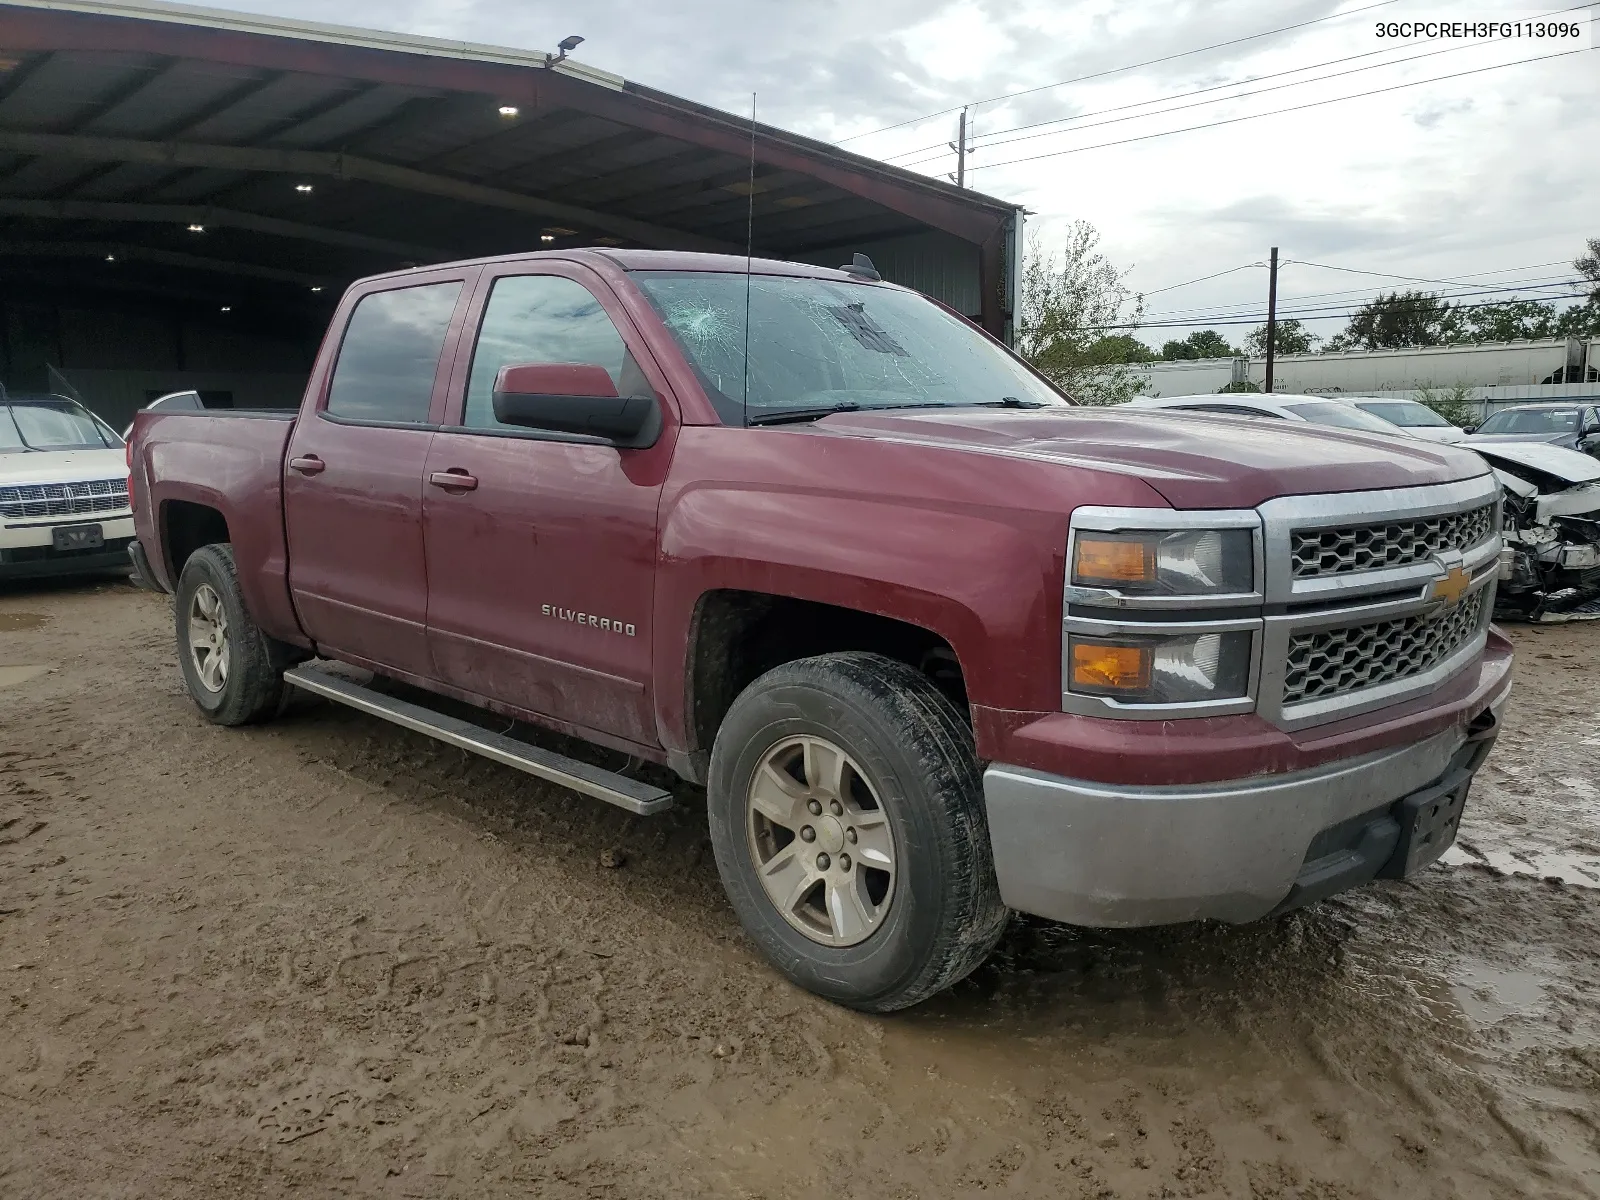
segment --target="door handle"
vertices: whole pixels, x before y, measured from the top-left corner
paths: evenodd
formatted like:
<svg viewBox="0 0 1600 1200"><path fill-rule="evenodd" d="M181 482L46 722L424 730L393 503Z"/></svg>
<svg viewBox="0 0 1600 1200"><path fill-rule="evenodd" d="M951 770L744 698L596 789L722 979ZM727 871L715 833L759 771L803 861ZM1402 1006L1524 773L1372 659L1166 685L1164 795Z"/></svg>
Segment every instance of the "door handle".
<svg viewBox="0 0 1600 1200"><path fill-rule="evenodd" d="M308 476L320 473L327 468L325 462L315 455L305 455L291 458L288 465L293 469L302 474Z"/></svg>
<svg viewBox="0 0 1600 1200"><path fill-rule="evenodd" d="M458 491L472 491L478 486L478 480L461 468L453 468L446 471L431 472L428 480L431 485L447 490Z"/></svg>

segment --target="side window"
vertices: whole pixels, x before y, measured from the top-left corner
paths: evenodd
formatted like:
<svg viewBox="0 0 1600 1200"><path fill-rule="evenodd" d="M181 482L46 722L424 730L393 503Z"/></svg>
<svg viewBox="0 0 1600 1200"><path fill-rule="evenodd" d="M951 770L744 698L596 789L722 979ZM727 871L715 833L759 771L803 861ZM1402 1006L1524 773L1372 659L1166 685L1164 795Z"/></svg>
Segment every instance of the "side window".
<svg viewBox="0 0 1600 1200"><path fill-rule="evenodd" d="M1200 404L1181 406L1187 411L1200 411L1257 418L1281 419L1278 414L1239 406L1220 404Z"/></svg>
<svg viewBox="0 0 1600 1200"><path fill-rule="evenodd" d="M426 423L440 356L462 285L458 281L371 293L358 302L347 326L330 388L326 410L331 415L356 419L405 423Z"/></svg>
<svg viewBox="0 0 1600 1200"><path fill-rule="evenodd" d="M552 275L507 276L496 280L484 311L471 366L462 426L483 429L511 428L495 421L492 403L493 384L501 368L507 364L566 363L602 366L610 375L620 395L636 395L650 390L614 324L590 291L572 279Z"/></svg>

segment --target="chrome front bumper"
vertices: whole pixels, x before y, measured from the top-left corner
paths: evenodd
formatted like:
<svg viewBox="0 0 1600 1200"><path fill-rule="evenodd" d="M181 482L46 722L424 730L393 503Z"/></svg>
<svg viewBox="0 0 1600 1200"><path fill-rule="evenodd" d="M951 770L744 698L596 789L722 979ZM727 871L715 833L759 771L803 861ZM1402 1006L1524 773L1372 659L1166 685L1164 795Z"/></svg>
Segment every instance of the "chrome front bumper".
<svg viewBox="0 0 1600 1200"><path fill-rule="evenodd" d="M1125 787L1075 780L997 763L985 770L984 787L994 860L1002 897L1011 908L1056 921L1087 926L1131 927L1209 919L1246 922L1369 880L1383 871L1402 833L1396 818L1404 800L1443 780L1462 794L1491 744L1508 691L1503 691L1474 734L1459 726L1415 743L1296 773L1189 786ZM1376 848L1385 861L1370 861Z"/></svg>

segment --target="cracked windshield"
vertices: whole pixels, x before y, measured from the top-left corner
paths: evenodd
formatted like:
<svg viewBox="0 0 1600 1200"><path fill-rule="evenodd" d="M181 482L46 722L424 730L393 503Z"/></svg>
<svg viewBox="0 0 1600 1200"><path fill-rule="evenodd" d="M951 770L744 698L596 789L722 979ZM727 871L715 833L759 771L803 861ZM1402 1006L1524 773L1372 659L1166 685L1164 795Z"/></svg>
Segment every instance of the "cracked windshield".
<svg viewBox="0 0 1600 1200"><path fill-rule="evenodd" d="M723 420L731 424L763 422L868 408L987 406L1032 407L1065 405L1066 399L975 330L918 295L891 288L813 278L693 272L638 272L634 276L677 340ZM748 277L748 373L745 363Z"/></svg>

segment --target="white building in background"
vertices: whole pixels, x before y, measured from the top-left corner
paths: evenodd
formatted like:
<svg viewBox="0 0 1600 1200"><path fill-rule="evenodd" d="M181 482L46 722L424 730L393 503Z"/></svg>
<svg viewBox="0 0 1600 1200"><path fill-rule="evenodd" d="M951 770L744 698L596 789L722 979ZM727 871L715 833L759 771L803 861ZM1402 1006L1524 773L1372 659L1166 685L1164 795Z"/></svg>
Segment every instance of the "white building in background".
<svg viewBox="0 0 1600 1200"><path fill-rule="evenodd" d="M1515 403L1575 398L1600 399L1600 338L1523 340L1509 342L1285 356L1275 361L1274 392L1306 394L1340 394L1415 398L1420 390L1449 391L1466 388L1465 403L1477 405L1482 412ZM1242 377L1262 389L1266 380L1264 358L1150 362L1136 368L1146 395L1171 396L1217 392Z"/></svg>

